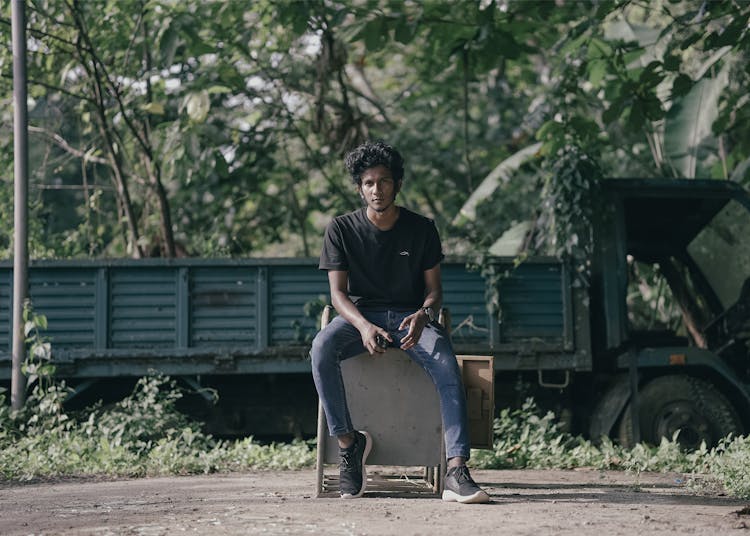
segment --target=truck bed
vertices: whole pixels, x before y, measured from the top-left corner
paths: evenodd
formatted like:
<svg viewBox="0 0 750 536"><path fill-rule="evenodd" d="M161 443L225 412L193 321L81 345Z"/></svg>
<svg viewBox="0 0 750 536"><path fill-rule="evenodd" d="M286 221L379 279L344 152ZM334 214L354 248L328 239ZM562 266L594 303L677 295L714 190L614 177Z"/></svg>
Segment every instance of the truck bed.
<svg viewBox="0 0 750 536"><path fill-rule="evenodd" d="M48 330L43 334L51 340L59 376L85 378L96 377L139 376L155 370L174 375L309 372L307 355L310 341L317 331L319 311L329 300L326 274L317 269L317 259L147 259L143 260L37 261L30 266L29 285L34 311L48 318ZM453 259L443 264L444 302L451 312L453 343L458 354L495 355L496 369L585 368L587 363L575 346L572 297L566 267L554 259L532 259L513 269L512 259L497 259L494 268L499 278L500 311L488 312L487 282L480 272L467 269L465 261ZM12 265L0 263L0 380L10 377Z"/></svg>

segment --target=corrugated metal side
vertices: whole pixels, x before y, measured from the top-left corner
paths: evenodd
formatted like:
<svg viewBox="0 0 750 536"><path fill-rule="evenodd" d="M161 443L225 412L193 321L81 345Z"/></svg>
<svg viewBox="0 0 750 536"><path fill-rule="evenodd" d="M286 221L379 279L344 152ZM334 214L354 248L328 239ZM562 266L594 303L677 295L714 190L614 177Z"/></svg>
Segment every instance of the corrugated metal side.
<svg viewBox="0 0 750 536"><path fill-rule="evenodd" d="M110 347L115 349L136 348L166 348L176 346L176 269L172 267L158 268L125 268L117 267L110 270L110 294L111 302Z"/></svg>
<svg viewBox="0 0 750 536"><path fill-rule="evenodd" d="M451 336L454 343L474 343L485 342L489 340L489 316L485 304L485 282L479 271L468 271L463 263L444 263L441 268L443 284L443 303L450 311L452 323Z"/></svg>
<svg viewBox="0 0 750 536"><path fill-rule="evenodd" d="M311 340L318 329L316 317L305 316L305 304L309 302L318 301L330 302L327 275L313 266L269 266L270 337L269 342L270 346L294 342L299 343Z"/></svg>
<svg viewBox="0 0 750 536"><path fill-rule="evenodd" d="M254 347L257 343L256 325L258 312L257 277L258 269L254 267L207 267L203 268L192 268L190 272L190 347L236 346L245 347Z"/></svg>
<svg viewBox="0 0 750 536"><path fill-rule="evenodd" d="M563 340L564 330L562 285L562 268L561 264L523 263L499 282L501 313L500 333L502 341L535 338L551 341Z"/></svg>
<svg viewBox="0 0 750 536"><path fill-rule="evenodd" d="M81 347L89 348L94 346L94 326L96 291L95 283L96 271L92 269L83 269L72 268L68 269L38 270L32 269L29 273L29 292L35 312L47 316L48 328L42 335L50 338L54 348L62 350Z"/></svg>
<svg viewBox="0 0 750 536"><path fill-rule="evenodd" d="M11 302L12 296L11 283L12 269L0 269L0 354L12 352L11 331Z"/></svg>

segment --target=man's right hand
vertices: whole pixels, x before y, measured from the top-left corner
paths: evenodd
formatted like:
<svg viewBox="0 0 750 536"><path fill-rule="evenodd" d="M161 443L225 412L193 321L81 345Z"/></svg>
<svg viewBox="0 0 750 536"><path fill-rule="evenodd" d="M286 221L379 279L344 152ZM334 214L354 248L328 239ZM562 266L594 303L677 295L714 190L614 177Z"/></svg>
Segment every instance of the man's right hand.
<svg viewBox="0 0 750 536"><path fill-rule="evenodd" d="M364 348L372 355L375 355L379 353L385 353L386 349L378 344L378 338L381 337L388 342L392 342L392 339L388 332L370 323L365 330L360 332Z"/></svg>

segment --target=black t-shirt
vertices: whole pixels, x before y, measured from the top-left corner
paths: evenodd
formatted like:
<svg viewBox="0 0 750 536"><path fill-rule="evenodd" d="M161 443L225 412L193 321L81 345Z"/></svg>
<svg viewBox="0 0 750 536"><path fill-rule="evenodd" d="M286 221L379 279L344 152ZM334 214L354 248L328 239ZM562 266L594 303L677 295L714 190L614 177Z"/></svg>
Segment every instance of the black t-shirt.
<svg viewBox="0 0 750 536"><path fill-rule="evenodd" d="M361 309L387 307L399 310L415 310L422 305L425 295L424 272L436 266L443 258L439 236L433 221L401 207L399 217L393 227L386 231L379 230L367 217L365 208L335 218L326 229L319 267L322 270L340 270L348 272L348 290L350 299Z"/></svg>

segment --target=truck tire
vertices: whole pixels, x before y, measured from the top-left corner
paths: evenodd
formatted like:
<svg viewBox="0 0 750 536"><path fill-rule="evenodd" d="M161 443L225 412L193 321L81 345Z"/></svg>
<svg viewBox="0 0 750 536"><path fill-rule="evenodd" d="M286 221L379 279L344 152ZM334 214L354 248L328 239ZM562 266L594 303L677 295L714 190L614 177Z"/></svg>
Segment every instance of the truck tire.
<svg viewBox="0 0 750 536"><path fill-rule="evenodd" d="M742 431L742 424L732 404L710 383L704 380L684 375L667 375L655 379L646 384L639 392L639 413L641 440L647 443L657 445L663 436L670 440L674 433L679 430L678 443L687 450L696 450L704 440L708 448L715 446L719 440L729 434L740 435ZM631 404L628 403L620 420L618 435L621 444L629 448L634 446L632 427Z"/></svg>

